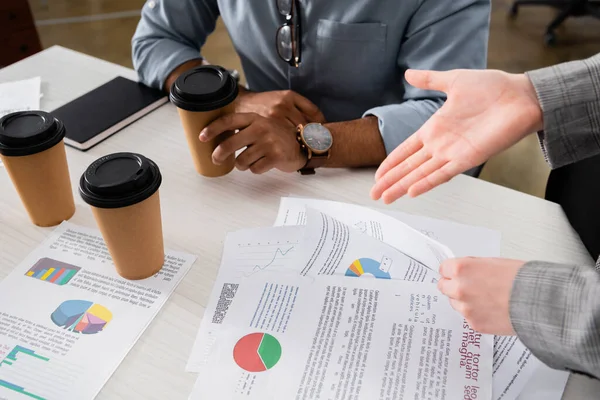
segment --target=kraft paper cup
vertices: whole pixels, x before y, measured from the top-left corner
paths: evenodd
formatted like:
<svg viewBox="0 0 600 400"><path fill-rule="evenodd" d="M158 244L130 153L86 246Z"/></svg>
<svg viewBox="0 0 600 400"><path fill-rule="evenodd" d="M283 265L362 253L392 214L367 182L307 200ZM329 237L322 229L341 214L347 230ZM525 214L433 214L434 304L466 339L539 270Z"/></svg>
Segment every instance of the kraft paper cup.
<svg viewBox="0 0 600 400"><path fill-rule="evenodd" d="M97 224L113 260L118 274L124 278L134 280L151 277L160 271L164 263L164 246L159 193L162 177L157 165L142 155L131 153L116 153L101 158L90 165L81 178L80 183L80 194L84 201L90 205Z"/></svg>
<svg viewBox="0 0 600 400"><path fill-rule="evenodd" d="M222 165L215 165L212 161L212 153L219 144L232 134L226 133L209 142L200 142L199 137L200 132L214 120L232 111L231 103L236 99L238 92L237 82L224 68L216 66L201 66L185 72L173 83L170 93L171 102L176 106L183 126L195 169L201 175L208 177L217 177L225 175L233 170L235 163L235 157L231 156Z"/></svg>
<svg viewBox="0 0 600 400"><path fill-rule="evenodd" d="M32 222L36 225L43 227L55 226L66 220L70 219L75 213L75 206L63 139L65 135L65 128L61 122L49 114L42 111L30 111L10 114L0 119L0 156L27 212Z"/></svg>

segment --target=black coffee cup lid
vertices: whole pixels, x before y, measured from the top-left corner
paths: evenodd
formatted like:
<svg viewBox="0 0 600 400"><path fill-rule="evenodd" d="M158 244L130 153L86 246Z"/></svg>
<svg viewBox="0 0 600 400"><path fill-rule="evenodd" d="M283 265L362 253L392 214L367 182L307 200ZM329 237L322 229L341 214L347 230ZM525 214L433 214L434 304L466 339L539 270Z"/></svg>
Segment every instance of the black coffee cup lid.
<svg viewBox="0 0 600 400"><path fill-rule="evenodd" d="M41 111L24 111L12 113L0 118L0 154L7 156L25 156L39 153L48 149L59 143L64 137L66 132L62 123L57 119L48 113Z"/></svg>
<svg viewBox="0 0 600 400"><path fill-rule="evenodd" d="M101 158L92 163L81 177L79 191L82 198L86 203L99 208L118 208L130 206L139 203L153 195L160 187L162 178L159 168L153 161L139 154L133 153L115 153Z"/></svg>
<svg viewBox="0 0 600 400"><path fill-rule="evenodd" d="M170 99L173 104L179 108L190 111L209 111L221 108L231 103L237 97L238 91L237 81L224 68L217 66L201 66L185 72L179 76L172 86L170 92Z"/></svg>

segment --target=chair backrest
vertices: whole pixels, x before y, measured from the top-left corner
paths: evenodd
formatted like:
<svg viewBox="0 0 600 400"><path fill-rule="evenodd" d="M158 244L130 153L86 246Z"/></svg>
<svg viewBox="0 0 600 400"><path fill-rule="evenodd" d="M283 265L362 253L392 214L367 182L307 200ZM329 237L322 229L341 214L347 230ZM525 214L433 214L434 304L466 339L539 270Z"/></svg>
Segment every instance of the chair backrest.
<svg viewBox="0 0 600 400"><path fill-rule="evenodd" d="M600 155L551 171L546 190L546 199L561 205L572 227L576 230L587 249L595 260L600 256Z"/></svg>

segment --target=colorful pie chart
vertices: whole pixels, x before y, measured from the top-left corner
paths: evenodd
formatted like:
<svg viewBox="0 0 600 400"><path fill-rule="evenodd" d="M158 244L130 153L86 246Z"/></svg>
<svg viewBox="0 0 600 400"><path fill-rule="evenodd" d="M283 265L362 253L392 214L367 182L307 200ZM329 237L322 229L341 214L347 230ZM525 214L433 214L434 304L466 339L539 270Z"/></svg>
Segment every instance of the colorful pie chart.
<svg viewBox="0 0 600 400"><path fill-rule="evenodd" d="M233 357L237 365L245 371L254 373L266 371L274 367L280 359L282 354L282 349L278 340L273 336L266 333L253 333L245 336L238 340L233 350Z"/></svg>
<svg viewBox="0 0 600 400"><path fill-rule="evenodd" d="M381 271L381 263L373 259L369 258L360 258L362 259L355 260L347 270L345 276L355 277L368 276L374 277L380 279L391 279L389 272Z"/></svg>
<svg viewBox="0 0 600 400"><path fill-rule="evenodd" d="M69 300L62 303L51 315L51 319L57 326L62 327L72 332L84 334L95 334L103 331L112 319L112 314L109 310L102 306L89 301L81 300Z"/></svg>

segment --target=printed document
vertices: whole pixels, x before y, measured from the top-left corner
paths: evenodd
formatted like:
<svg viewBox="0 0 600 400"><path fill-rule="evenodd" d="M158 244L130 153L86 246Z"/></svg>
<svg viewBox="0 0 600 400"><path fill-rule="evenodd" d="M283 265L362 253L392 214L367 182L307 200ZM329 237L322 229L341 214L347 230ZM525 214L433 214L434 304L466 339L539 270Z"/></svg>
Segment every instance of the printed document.
<svg viewBox="0 0 600 400"><path fill-rule="evenodd" d="M491 399L492 346L490 341L472 330L433 285L393 280L358 279L323 276L315 278L267 270L245 280L237 286L226 307L226 319L208 357L209 366L199 376L190 399L381 399Z"/></svg>
<svg viewBox="0 0 600 400"><path fill-rule="evenodd" d="M7 114L18 111L39 110L40 106L41 77L35 77L29 79L12 82L0 83L0 118Z"/></svg>
<svg viewBox="0 0 600 400"><path fill-rule="evenodd" d="M97 230L80 227L64 222L59 227L0 283L0 399L75 400L93 399L113 373L161 308L195 261L195 256L168 251L163 269L148 279L133 281L124 280L116 272L101 236Z"/></svg>

